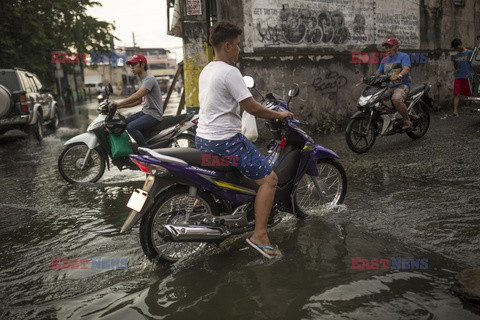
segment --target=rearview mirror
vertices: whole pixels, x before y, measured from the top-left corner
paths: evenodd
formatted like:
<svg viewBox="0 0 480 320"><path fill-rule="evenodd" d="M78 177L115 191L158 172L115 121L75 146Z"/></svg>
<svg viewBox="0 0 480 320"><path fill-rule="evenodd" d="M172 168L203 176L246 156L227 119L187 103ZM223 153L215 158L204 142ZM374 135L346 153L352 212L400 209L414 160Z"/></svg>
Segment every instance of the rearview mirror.
<svg viewBox="0 0 480 320"><path fill-rule="evenodd" d="M105 94L107 97L111 95L112 93L113 95L113 88L111 84L109 82L105 87Z"/></svg>
<svg viewBox="0 0 480 320"><path fill-rule="evenodd" d="M254 88L255 86L255 82L253 78L249 76L244 76L243 79L244 82L248 88Z"/></svg>
<svg viewBox="0 0 480 320"><path fill-rule="evenodd" d="M290 97L294 97L298 96L299 92L299 88L298 84L293 84L291 89L289 90L288 95Z"/></svg>

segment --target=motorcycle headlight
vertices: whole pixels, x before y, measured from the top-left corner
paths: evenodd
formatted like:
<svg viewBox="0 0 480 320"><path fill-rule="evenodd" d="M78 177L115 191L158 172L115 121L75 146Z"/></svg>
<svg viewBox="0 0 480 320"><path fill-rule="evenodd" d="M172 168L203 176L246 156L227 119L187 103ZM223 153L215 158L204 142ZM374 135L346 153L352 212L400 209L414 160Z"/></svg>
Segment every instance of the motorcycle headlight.
<svg viewBox="0 0 480 320"><path fill-rule="evenodd" d="M359 106L365 106L371 104L372 104L378 100L383 92L384 91L379 91L378 93L368 96L365 97L363 96L360 97L358 102Z"/></svg>
<svg viewBox="0 0 480 320"><path fill-rule="evenodd" d="M368 96L364 97L365 96L360 96L360 97L358 101L359 106L363 106L367 105L369 101L372 96Z"/></svg>

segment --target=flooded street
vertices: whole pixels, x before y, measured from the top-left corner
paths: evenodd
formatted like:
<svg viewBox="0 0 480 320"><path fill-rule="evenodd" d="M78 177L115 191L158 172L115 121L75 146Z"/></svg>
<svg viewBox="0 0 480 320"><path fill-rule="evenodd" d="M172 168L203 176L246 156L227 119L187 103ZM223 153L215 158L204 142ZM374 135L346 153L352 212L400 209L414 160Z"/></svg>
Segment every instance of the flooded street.
<svg viewBox="0 0 480 320"><path fill-rule="evenodd" d="M98 183L82 186L71 186L58 174L57 159L68 139L86 130L88 123L96 117L95 103L80 105L62 122L59 130L45 138L41 145L19 132L12 132L0 137L0 247L0 319L375 319L480 319L480 310L464 303L450 291L457 273L467 267L477 267L480 256L479 216L480 198L480 115L461 113L459 118L443 117L444 113L433 113L430 131L421 139L414 141L404 135L379 138L368 154L358 155L348 149L342 130L336 134L316 137L316 142L337 152L348 176L348 189L345 204L325 211L311 212L306 221L288 217L271 231L270 236L285 255L275 263L266 261L246 244L244 236L232 238L217 247L212 247L201 255L171 266L155 266L146 260L139 243L138 225L129 233L119 235L119 230L129 212L125 206L133 189L142 187L144 175L138 171L110 169ZM393 268L391 262L386 269L353 269L352 258L375 259L422 259L424 268L413 269L409 263ZM62 259L89 259L85 269L53 269L52 259L56 257ZM95 259L128 260L128 268L114 269L94 263Z"/></svg>

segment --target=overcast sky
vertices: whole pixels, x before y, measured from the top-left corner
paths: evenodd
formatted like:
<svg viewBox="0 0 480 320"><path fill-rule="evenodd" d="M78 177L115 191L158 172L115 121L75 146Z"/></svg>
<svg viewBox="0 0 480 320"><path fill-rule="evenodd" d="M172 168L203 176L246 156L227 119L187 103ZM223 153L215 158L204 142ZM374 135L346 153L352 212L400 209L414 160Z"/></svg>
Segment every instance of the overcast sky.
<svg viewBox="0 0 480 320"><path fill-rule="evenodd" d="M144 0L130 1L108 0L96 0L102 4L102 8L97 6L89 9L88 14L100 20L107 21L115 24L116 28L114 35L121 40L115 40L115 46L133 46L133 42L132 31L135 35L135 45L144 48L165 48L177 53L177 59L179 62L182 58L182 38L170 36L167 35L166 0Z"/></svg>

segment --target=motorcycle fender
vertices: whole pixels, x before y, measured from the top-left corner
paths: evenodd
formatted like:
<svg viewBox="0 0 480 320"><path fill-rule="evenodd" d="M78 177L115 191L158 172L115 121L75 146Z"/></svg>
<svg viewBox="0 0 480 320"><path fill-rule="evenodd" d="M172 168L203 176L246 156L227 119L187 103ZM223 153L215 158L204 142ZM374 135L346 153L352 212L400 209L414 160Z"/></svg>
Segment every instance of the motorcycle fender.
<svg viewBox="0 0 480 320"><path fill-rule="evenodd" d="M37 120L37 112L40 108L40 104L36 104L33 109L32 116L31 121L30 119L29 125L33 125L36 124ZM41 111L40 113L42 113Z"/></svg>
<svg viewBox="0 0 480 320"><path fill-rule="evenodd" d="M428 107L429 109L433 110L433 107L432 100L429 96L425 94L421 99Z"/></svg>
<svg viewBox="0 0 480 320"><path fill-rule="evenodd" d="M89 149L93 149L99 145L98 139L94 133L90 132L86 132L86 133L81 134L74 137L65 142L64 146L74 143L78 142L82 142L86 144L87 145Z"/></svg>
<svg viewBox="0 0 480 320"><path fill-rule="evenodd" d="M360 111L355 112L351 117L351 119L360 118L365 118L366 116L365 112L358 110Z"/></svg>
<svg viewBox="0 0 480 320"><path fill-rule="evenodd" d="M119 233L123 233L131 230L136 223L142 218L146 211L148 211L150 207L154 204L154 200L158 194L171 187L172 186L168 186L161 189L161 183L155 183L156 177L149 175L146 180L142 189L148 193L148 198L141 211L140 212L132 210L124 223Z"/></svg>
<svg viewBox="0 0 480 320"><path fill-rule="evenodd" d="M313 176L317 176L318 174L317 168L316 164L318 159L323 159L327 158L330 159L339 158L339 156L333 151L327 148L323 147L319 145L316 145L314 150L312 153L312 158L308 167L306 173Z"/></svg>

